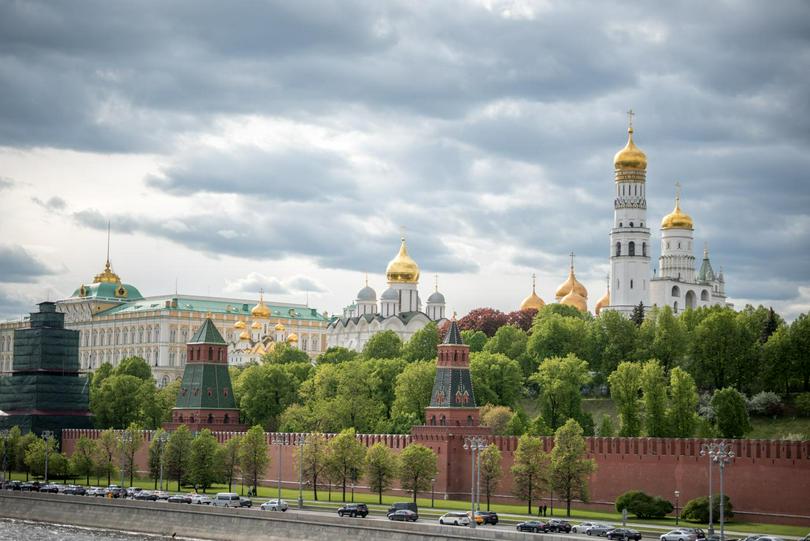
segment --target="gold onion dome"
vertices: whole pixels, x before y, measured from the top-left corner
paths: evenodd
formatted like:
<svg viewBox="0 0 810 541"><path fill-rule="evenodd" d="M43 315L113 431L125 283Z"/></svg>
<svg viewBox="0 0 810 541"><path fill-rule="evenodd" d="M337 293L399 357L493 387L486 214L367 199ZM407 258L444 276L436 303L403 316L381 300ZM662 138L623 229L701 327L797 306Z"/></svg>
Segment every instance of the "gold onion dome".
<svg viewBox="0 0 810 541"><path fill-rule="evenodd" d="M676 195L675 206L672 212L663 218L661 224L661 229L687 229L692 230L694 226L692 218L688 215L682 212L680 205L680 197Z"/></svg>
<svg viewBox="0 0 810 541"><path fill-rule="evenodd" d="M298 338L296 334L295 333L291 333L287 338L287 342L289 343L293 343L298 342Z"/></svg>
<svg viewBox="0 0 810 541"><path fill-rule="evenodd" d="M252 316L258 318L269 318L271 314L269 308L264 304L263 299L263 291L260 295L260 299L257 305L252 308L251 313Z"/></svg>
<svg viewBox="0 0 810 541"><path fill-rule="evenodd" d="M419 279L420 273L417 263L408 255L406 243L402 236L400 250L396 257L389 262L386 271L387 278L388 282L407 283L417 283Z"/></svg>
<svg viewBox="0 0 810 541"><path fill-rule="evenodd" d="M563 297L560 303L564 305L572 306L583 312L587 312L587 298L577 293L576 290L573 290Z"/></svg>
<svg viewBox="0 0 810 541"><path fill-rule="evenodd" d="M243 331L239 336L240 340L249 340L250 338L250 336L248 332L247 331Z"/></svg>
<svg viewBox="0 0 810 541"><path fill-rule="evenodd" d="M610 294L609 289L602 298L598 300L595 306L595 313L598 317L602 309L610 305Z"/></svg>
<svg viewBox="0 0 810 541"><path fill-rule="evenodd" d="M275 331L283 332L285 329L284 325L280 322L275 325Z"/></svg>
<svg viewBox="0 0 810 541"><path fill-rule="evenodd" d="M588 295L587 290L576 278L574 273L573 258L572 260L569 275L565 282L559 286L555 294L555 296L558 300L566 296L573 291L580 296L586 299Z"/></svg>
<svg viewBox="0 0 810 541"><path fill-rule="evenodd" d="M545 307L545 303L536 293L536 276L532 275L533 282L532 285L532 293L523 300L520 306L520 310L524 310L531 309L540 310L544 305Z"/></svg>
<svg viewBox="0 0 810 541"><path fill-rule="evenodd" d="M244 321L240 320L238 321L236 321L233 326L234 329L244 329L246 328L246 324Z"/></svg>
<svg viewBox="0 0 810 541"><path fill-rule="evenodd" d="M261 323L257 322L259 321L254 321L251 326L252 329L257 330L261 329L262 327Z"/></svg>
<svg viewBox="0 0 810 541"><path fill-rule="evenodd" d="M631 125L628 129L628 140L624 148L617 152L614 157L614 168L618 170L638 170L642 171L646 170L647 164L647 159L645 153L634 144L633 137L633 129Z"/></svg>

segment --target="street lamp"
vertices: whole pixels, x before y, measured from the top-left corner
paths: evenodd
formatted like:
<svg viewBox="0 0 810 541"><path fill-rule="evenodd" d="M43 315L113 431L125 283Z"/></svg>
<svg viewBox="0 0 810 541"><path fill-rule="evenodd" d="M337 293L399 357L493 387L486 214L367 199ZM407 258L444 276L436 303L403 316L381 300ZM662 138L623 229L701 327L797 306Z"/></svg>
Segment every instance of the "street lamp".
<svg viewBox="0 0 810 541"><path fill-rule="evenodd" d="M49 454L50 440L54 435L53 431L47 430L42 432L42 437L45 443L45 466L44 470L45 484L48 484L48 476Z"/></svg>
<svg viewBox="0 0 810 541"><path fill-rule="evenodd" d="M298 434L295 441L299 448L299 486L298 507L299 511L303 509L303 447L306 441L306 434Z"/></svg>
<svg viewBox="0 0 810 541"><path fill-rule="evenodd" d="M431 482L431 508L435 507L434 502L435 504L435 483L436 479L432 477Z"/></svg>
<svg viewBox="0 0 810 541"><path fill-rule="evenodd" d="M163 484L164 462L164 447L169 438L169 434L166 432L161 432L158 438L158 443L160 463L160 490L163 491Z"/></svg>
<svg viewBox="0 0 810 541"><path fill-rule="evenodd" d="M477 488L476 483L477 463L477 459L480 455L480 453L486 446L486 442L484 438L479 436L465 437L464 449L471 451L471 516L470 527L474 529L476 526L475 514L476 508L476 498Z"/></svg>
<svg viewBox="0 0 810 541"><path fill-rule="evenodd" d="M724 504L723 500L724 486L724 472L726 465L733 461L735 454L732 450L730 445L723 442L717 444L709 444L705 454L709 455L710 461L718 465L720 472L720 498L719 502L720 512L720 541L725 541L724 532ZM711 511L711 501L710 499L710 513ZM704 452L702 449L701 453L703 456Z"/></svg>
<svg viewBox="0 0 810 541"><path fill-rule="evenodd" d="M125 485L125 461L127 453L126 446L128 444L131 442L131 435L127 431L123 431L121 435L121 485L122 489Z"/></svg>
<svg viewBox="0 0 810 541"><path fill-rule="evenodd" d="M674 491L675 499L675 510L676 514L675 521L676 526L680 525L679 524L679 500L680 492L677 490Z"/></svg>
<svg viewBox="0 0 810 541"><path fill-rule="evenodd" d="M711 450L716 444L713 443L709 444L703 444L701 447L700 456L709 456L708 467L709 498L708 502L709 516L708 536L714 535L713 518L713 509L712 492L713 488L712 481L712 467L711 469L712 460L709 454Z"/></svg>
<svg viewBox="0 0 810 541"><path fill-rule="evenodd" d="M286 440L285 435L276 433L271 435L271 444L278 446L278 505L280 509L282 497L282 447L286 444Z"/></svg>
<svg viewBox="0 0 810 541"><path fill-rule="evenodd" d="M7 451L9 431L8 429L2 429L0 432L0 438L3 442L3 449L2 472L2 483L0 486L4 487L6 479L5 474L7 466Z"/></svg>

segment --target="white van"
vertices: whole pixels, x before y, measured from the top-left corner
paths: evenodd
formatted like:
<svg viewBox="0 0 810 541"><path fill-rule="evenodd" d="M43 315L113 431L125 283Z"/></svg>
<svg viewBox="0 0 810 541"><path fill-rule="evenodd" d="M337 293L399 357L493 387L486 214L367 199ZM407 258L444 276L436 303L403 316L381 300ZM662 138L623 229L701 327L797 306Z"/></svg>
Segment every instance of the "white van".
<svg viewBox="0 0 810 541"><path fill-rule="evenodd" d="M217 493L214 499L212 500L211 505L215 506L228 507L240 507L240 496L236 493L227 493L223 492L221 493Z"/></svg>

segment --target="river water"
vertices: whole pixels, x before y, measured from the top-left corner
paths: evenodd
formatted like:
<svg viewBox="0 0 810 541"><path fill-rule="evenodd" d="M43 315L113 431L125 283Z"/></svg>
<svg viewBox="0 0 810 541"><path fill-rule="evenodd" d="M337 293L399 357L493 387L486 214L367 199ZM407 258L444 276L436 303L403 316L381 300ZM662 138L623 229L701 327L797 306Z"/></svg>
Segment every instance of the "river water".
<svg viewBox="0 0 810 541"><path fill-rule="evenodd" d="M7 519L0 519L0 541L21 541L25 540L46 541L134 541L149 540L160 541L172 539L168 537L138 533L128 533L109 530L89 529L63 525L58 525L40 522L32 522ZM194 541L184 537L185 541Z"/></svg>

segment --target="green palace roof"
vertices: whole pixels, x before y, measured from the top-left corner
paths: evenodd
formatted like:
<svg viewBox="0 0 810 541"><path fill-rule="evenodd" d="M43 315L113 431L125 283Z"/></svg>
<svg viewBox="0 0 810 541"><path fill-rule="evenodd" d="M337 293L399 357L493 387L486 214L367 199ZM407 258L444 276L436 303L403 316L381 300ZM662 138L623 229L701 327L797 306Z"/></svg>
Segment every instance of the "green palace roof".
<svg viewBox="0 0 810 541"><path fill-rule="evenodd" d="M73 292L72 297L77 298L97 299L99 300L108 299L118 301L141 300L143 297L137 288L129 284L121 283L102 282L86 285L82 285Z"/></svg>
<svg viewBox="0 0 810 541"><path fill-rule="evenodd" d="M181 311L226 314L230 314L248 318L252 318L251 311L257 302L234 299L173 295L142 298L96 313L95 317L122 314L131 314L150 311ZM300 305L282 304L272 304L265 301L265 304L270 311L270 318L296 319L314 321L327 321L316 309Z"/></svg>

